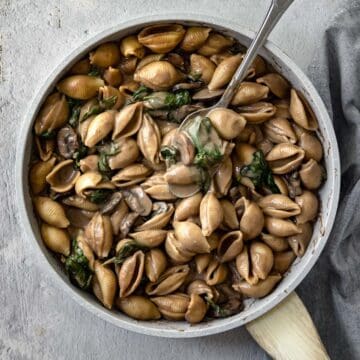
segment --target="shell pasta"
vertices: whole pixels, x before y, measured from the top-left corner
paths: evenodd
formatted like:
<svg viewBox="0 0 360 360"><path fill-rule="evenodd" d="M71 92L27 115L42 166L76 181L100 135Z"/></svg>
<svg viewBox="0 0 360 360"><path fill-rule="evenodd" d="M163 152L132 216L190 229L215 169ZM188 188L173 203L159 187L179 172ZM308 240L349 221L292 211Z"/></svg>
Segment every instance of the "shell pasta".
<svg viewBox="0 0 360 360"><path fill-rule="evenodd" d="M228 108L215 108L180 129L180 125L188 114L217 103L247 51L236 40L207 27L160 23L118 40L101 44L72 66L43 104L35 119L32 159L29 169L29 187L43 242L60 261L73 285L90 292L107 308L119 311L137 320L184 320L193 324L209 319L232 316L242 311L244 298L263 298L276 287L297 257L303 256L311 239L320 208L317 192L326 178L322 145L317 135L318 124L314 113L302 94L258 55Z"/></svg>

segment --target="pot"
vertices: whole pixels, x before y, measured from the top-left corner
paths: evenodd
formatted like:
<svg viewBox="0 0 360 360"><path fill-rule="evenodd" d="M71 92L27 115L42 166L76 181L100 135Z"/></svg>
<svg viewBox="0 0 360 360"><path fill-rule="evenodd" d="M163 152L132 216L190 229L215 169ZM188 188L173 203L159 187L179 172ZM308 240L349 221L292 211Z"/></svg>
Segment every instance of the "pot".
<svg viewBox="0 0 360 360"><path fill-rule="evenodd" d="M203 15L187 14L159 15L136 19L121 24L103 32L88 41L65 58L50 75L35 97L27 113L18 141L16 168L17 201L24 231L40 252L48 270L56 281L67 294L90 312L113 324L122 328L140 333L164 337L179 338L198 337L223 332L245 324L261 316L272 309L293 291L310 271L323 250L331 230L335 217L338 203L340 186L340 163L337 143L332 123L325 106L316 90L310 81L294 62L271 42L267 41L259 54L264 58L297 89L303 94L315 113L319 123L319 137L322 142L324 150L324 160L328 176L327 180L320 191L321 212L314 228L312 239L305 254L301 259L297 259L275 290L263 299L253 300L245 300L243 311L229 318L211 320L194 326L184 322L159 321L145 322L134 320L119 312L110 311L99 304L93 296L73 286L58 262L45 247L41 239L39 228L32 207L28 184L28 169L32 139L32 129L36 114L43 102L66 71L92 49L101 43L108 41L112 41L133 33L146 26L156 23L173 21L188 25L198 25L209 26L223 33L236 38L245 46L249 45L254 34L235 23L226 20L226 27L224 19L215 18Z"/></svg>

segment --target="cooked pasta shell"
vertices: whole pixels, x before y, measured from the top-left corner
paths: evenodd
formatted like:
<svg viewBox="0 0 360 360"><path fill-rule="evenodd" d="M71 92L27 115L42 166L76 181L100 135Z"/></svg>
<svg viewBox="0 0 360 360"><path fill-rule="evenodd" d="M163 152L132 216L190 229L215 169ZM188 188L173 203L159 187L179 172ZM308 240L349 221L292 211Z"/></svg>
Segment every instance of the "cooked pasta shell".
<svg viewBox="0 0 360 360"><path fill-rule="evenodd" d="M250 253L252 272L258 279L265 280L270 272L273 266L274 262L274 256L271 248L267 245L261 242L255 241L250 246Z"/></svg>
<svg viewBox="0 0 360 360"><path fill-rule="evenodd" d="M227 229L235 230L235 229L239 228L239 223L234 205L228 200L227 199L223 199L221 200L220 201L220 205L221 204L224 216L223 217L222 225Z"/></svg>
<svg viewBox="0 0 360 360"><path fill-rule="evenodd" d="M281 279L281 275L277 274L273 274L275 275L270 275L264 280L259 281L256 285L252 285L244 281L232 285L233 289L241 293L247 297L257 298L261 298L269 294Z"/></svg>
<svg viewBox="0 0 360 360"><path fill-rule="evenodd" d="M109 109L113 110L117 110L123 106L126 100L126 97L116 88L111 86L105 85L107 86L100 87L99 90L99 95L98 95L100 102L107 103L112 102L115 104L110 107L106 107Z"/></svg>
<svg viewBox="0 0 360 360"><path fill-rule="evenodd" d="M161 147L166 146L171 146L173 143L175 136L176 135L178 134L177 128L175 127L171 129L165 133L163 132L162 127L161 129L158 125L160 132L160 133L163 137L162 138ZM159 124L159 122L156 123Z"/></svg>
<svg viewBox="0 0 360 360"><path fill-rule="evenodd" d="M143 106L141 102L137 102L126 106L117 113L115 117L114 130L112 135L112 139L123 137L128 137L133 135L137 133L140 128L142 124L143 118Z"/></svg>
<svg viewBox="0 0 360 360"><path fill-rule="evenodd" d="M170 62L166 61L155 61L146 65L135 72L134 76L134 80L141 83L150 88L157 91L167 90L185 78Z"/></svg>
<svg viewBox="0 0 360 360"><path fill-rule="evenodd" d="M129 56L129 57L121 59L120 64L119 66L122 72L126 75L131 75L135 72L138 61L138 58L135 56ZM131 80L127 80L126 82L127 84L136 83ZM119 89L121 93L121 86ZM137 89L136 88L132 90L134 91ZM137 86L139 85L136 82ZM130 86L129 89L131 88Z"/></svg>
<svg viewBox="0 0 360 360"><path fill-rule="evenodd" d="M321 143L317 137L307 132L303 132L299 137L298 146L299 146L304 150L305 154L305 158L306 160L313 159L318 162L320 162L323 156L323 149Z"/></svg>
<svg viewBox="0 0 360 360"><path fill-rule="evenodd" d="M295 254L296 256L300 256L301 257L304 255L312 236L313 231L313 227L311 223L309 222L305 222L307 223L299 224L298 226L302 233L293 235L287 238L288 243Z"/></svg>
<svg viewBox="0 0 360 360"><path fill-rule="evenodd" d="M187 28L185 35L180 45L181 49L187 52L193 52L200 48L206 41L211 31L211 28L203 27L193 26Z"/></svg>
<svg viewBox="0 0 360 360"><path fill-rule="evenodd" d="M157 61L163 60L166 55L164 54L151 54L147 55L139 61L139 62L136 67L136 70L138 70L145 66L146 65L152 62Z"/></svg>
<svg viewBox="0 0 360 360"><path fill-rule="evenodd" d="M64 79L58 83L57 88L60 92L72 98L83 100L87 100L91 98L96 96L98 91L100 87L105 85L104 81L100 78L86 75L74 75Z"/></svg>
<svg viewBox="0 0 360 360"><path fill-rule="evenodd" d="M274 146L274 144L268 139L266 138L264 139L258 143L257 144L257 148L262 151L265 156L271 151Z"/></svg>
<svg viewBox="0 0 360 360"><path fill-rule="evenodd" d="M306 188L310 190L314 190L320 187L321 184L323 179L323 169L315 160L311 159L302 165L299 171L299 175L302 182Z"/></svg>
<svg viewBox="0 0 360 360"><path fill-rule="evenodd" d="M301 233L301 230L296 224L289 220L282 219L271 217L265 217L265 226L269 233L275 236L280 237L285 237L298 234Z"/></svg>
<svg viewBox="0 0 360 360"><path fill-rule="evenodd" d="M164 176L165 180L168 184L181 185L187 185L197 183L201 180L201 175L199 169L195 166L188 166L181 164L177 164L170 167L167 171Z"/></svg>
<svg viewBox="0 0 360 360"><path fill-rule="evenodd" d="M120 69L109 66L104 72L103 77L106 83L113 87L118 87L123 81L123 76L120 70Z"/></svg>
<svg viewBox="0 0 360 360"><path fill-rule="evenodd" d="M134 163L138 158L140 153L137 143L134 139L128 137L126 138L121 138L114 140L114 144L118 152L114 155L107 156L108 164L111 170L125 168L130 165Z"/></svg>
<svg viewBox="0 0 360 360"><path fill-rule="evenodd" d="M227 157L222 161L215 174L213 179L216 192L219 196L223 196L227 195L231 185L232 181L232 177L233 167L232 162L230 157Z"/></svg>
<svg viewBox="0 0 360 360"><path fill-rule="evenodd" d="M281 194L288 196L289 194L288 188L286 183L281 176L277 175L273 175L273 177L274 181L278 188Z"/></svg>
<svg viewBox="0 0 360 360"><path fill-rule="evenodd" d="M90 124L92 121L96 116L97 115L91 115L83 121L79 121L78 127L77 130L78 133L82 142L84 143ZM80 113L81 115L81 112Z"/></svg>
<svg viewBox="0 0 360 360"><path fill-rule="evenodd" d="M149 196L154 199L164 201L168 201L177 199L177 197L171 193L168 184L165 180L164 175L164 173L160 172L161 173L156 173L143 182L142 183L141 185Z"/></svg>
<svg viewBox="0 0 360 360"><path fill-rule="evenodd" d="M246 121L243 116L240 115L234 111L230 109L224 108L216 108L208 113L207 117L210 119L211 123L222 138L226 140L231 140L238 136L244 128L246 124Z"/></svg>
<svg viewBox="0 0 360 360"><path fill-rule="evenodd" d="M186 311L187 311L190 302L190 298L188 295L180 293L176 293L170 295L153 297L151 300L153 302L157 305L159 310L164 317L169 320L184 320Z"/></svg>
<svg viewBox="0 0 360 360"><path fill-rule="evenodd" d="M159 229L165 228L170 221L170 220L174 212L174 207L172 204L168 204L164 202L154 203L153 207L153 211L155 214L150 219L146 221L142 224L135 228L135 231L139 231Z"/></svg>
<svg viewBox="0 0 360 360"><path fill-rule="evenodd" d="M221 239L217 251L218 257L221 262L227 262L232 260L242 251L243 245L243 235L241 231L232 231L225 234Z"/></svg>
<svg viewBox="0 0 360 360"><path fill-rule="evenodd" d="M76 194L84 198L93 190L98 189L115 189L115 186L111 182L102 180L102 176L99 172L93 171L88 171L80 176L77 180L75 184L75 190Z"/></svg>
<svg viewBox="0 0 360 360"><path fill-rule="evenodd" d="M204 296L212 300L216 301L219 296L219 294L217 290L213 287L209 286L204 280L194 280L194 281L190 283L187 289L187 293L190 295L192 294L196 294L202 296Z"/></svg>
<svg viewBox="0 0 360 360"><path fill-rule="evenodd" d="M237 111L245 118L248 123L253 124L257 124L262 123L271 118L275 115L276 111L276 107L272 103L266 102L258 102L251 105L237 107Z"/></svg>
<svg viewBox="0 0 360 360"><path fill-rule="evenodd" d="M267 86L274 95L280 98L284 98L288 97L290 88L290 85L286 79L279 74L275 73L269 73L261 77L257 78L256 82L259 84L263 84Z"/></svg>
<svg viewBox="0 0 360 360"><path fill-rule="evenodd" d="M289 246L288 247L288 242L286 238L284 238L265 233L262 232L260 236L262 241L268 245L273 251L277 252L287 250ZM293 235L296 236L298 235Z"/></svg>
<svg viewBox="0 0 360 360"><path fill-rule="evenodd" d="M289 250L291 251L279 252L275 253L274 256L274 271L283 274L289 269L294 260L295 260L296 256L293 251Z"/></svg>
<svg viewBox="0 0 360 360"><path fill-rule="evenodd" d="M54 166L56 161L56 157L53 157L46 161L39 161L37 162L33 165L32 166L29 171L29 181L32 192L36 195L40 193L45 189L47 184L46 182L46 178L49 173L50 173Z"/></svg>
<svg viewBox="0 0 360 360"><path fill-rule="evenodd" d="M156 53L165 53L169 52L177 46L182 40L185 34L185 31L182 25L178 24L155 24L147 27L140 31L138 35L138 41L145 46L151 50Z"/></svg>
<svg viewBox="0 0 360 360"><path fill-rule="evenodd" d="M125 219L126 215L128 214L129 210L124 200L122 200L118 205L113 213L111 214L110 219L112 225L113 233L114 235L118 235L121 229L122 224Z"/></svg>
<svg viewBox="0 0 360 360"><path fill-rule="evenodd" d="M318 128L318 124L314 113L310 106L303 96L299 92L294 89L291 89L291 93L290 106L289 110L294 122L305 129L314 131Z"/></svg>
<svg viewBox="0 0 360 360"><path fill-rule="evenodd" d="M237 256L235 262L236 270L245 281L250 284L254 284L258 283L259 279L257 276L252 273L251 262L250 254L249 249L245 244L242 250Z"/></svg>
<svg viewBox="0 0 360 360"><path fill-rule="evenodd" d="M118 64L120 61L120 52L118 47L116 43L110 42L102 44L95 49L96 50L92 52L91 51L89 56L91 64L96 66L105 68L111 66Z"/></svg>
<svg viewBox="0 0 360 360"><path fill-rule="evenodd" d="M159 129L157 125L154 121L149 114L144 114L143 121L137 135L137 143L139 148L145 159L155 164L159 163L159 154L161 142L161 137Z"/></svg>
<svg viewBox="0 0 360 360"><path fill-rule="evenodd" d="M151 320L157 320L161 318L161 315L155 304L152 301L145 297L136 295L132 295L125 298L120 298L116 299L116 306L123 312L127 315L137 320L144 320L142 321Z"/></svg>
<svg viewBox="0 0 360 360"><path fill-rule="evenodd" d="M251 77L263 75L266 71L267 73L267 65L265 61L261 56L257 55L254 60L248 72L249 73L248 77Z"/></svg>
<svg viewBox="0 0 360 360"><path fill-rule="evenodd" d="M273 194L262 197L258 202L258 205L261 207L265 215L280 218L286 218L298 215L301 211L299 205L298 205L288 197L284 195L278 194Z"/></svg>
<svg viewBox="0 0 360 360"><path fill-rule="evenodd" d="M73 207L66 207L65 210L66 215L69 221L71 226L76 228L80 228L84 229L86 227L93 217L95 213L94 211L90 211L77 208Z"/></svg>
<svg viewBox="0 0 360 360"><path fill-rule="evenodd" d="M187 310L185 314L185 320L192 324L195 324L201 322L204 318L208 309L206 304L204 300L198 295L194 293L190 295L190 302Z"/></svg>
<svg viewBox="0 0 360 360"><path fill-rule="evenodd" d="M262 211L258 205L253 201L249 200L242 196L235 204L235 208L237 212L240 217L240 230L243 234L244 240L252 239L259 235L264 225L264 216Z"/></svg>
<svg viewBox="0 0 360 360"><path fill-rule="evenodd" d="M200 205L200 209L199 213L203 236L210 236L213 232L215 230L219 227L222 222L223 218L223 211L220 202L212 192L208 192L202 199Z"/></svg>
<svg viewBox="0 0 360 360"><path fill-rule="evenodd" d="M148 283L145 287L145 292L151 296L156 295L160 296L169 294L175 291L181 287L184 283L190 271L189 265L177 265L167 269L159 278L156 282Z"/></svg>
<svg viewBox="0 0 360 360"><path fill-rule="evenodd" d="M55 149L55 143L54 139L49 139L43 140L36 136L35 139L35 143L37 151L39 156L42 161L47 161L52 157L54 149Z"/></svg>
<svg viewBox="0 0 360 360"><path fill-rule="evenodd" d="M174 229L176 238L179 240L181 250L199 254L204 253L210 253L210 247L205 237L202 233L200 227L191 222L187 221L179 222L181 221L174 221L173 224Z"/></svg>
<svg viewBox="0 0 360 360"><path fill-rule="evenodd" d="M74 167L73 160L69 159L61 162L56 165L46 177L46 182L50 184L52 190L59 193L70 191L74 186L80 176L80 171L75 170Z"/></svg>
<svg viewBox="0 0 360 360"><path fill-rule="evenodd" d="M44 223L41 226L41 235L44 242L47 247L52 251L61 254L65 256L70 256L70 237L67 231Z"/></svg>
<svg viewBox="0 0 360 360"><path fill-rule="evenodd" d="M130 233L129 236L131 237L139 244L146 247L153 248L159 246L163 243L165 239L167 234L166 230L157 229L155 230L148 230Z"/></svg>
<svg viewBox="0 0 360 360"><path fill-rule="evenodd" d="M120 298L124 298L132 294L137 288L140 284L144 271L145 260L145 256L143 252L139 250L125 260L120 269L118 275L119 282L120 292L119 294Z"/></svg>
<svg viewBox="0 0 360 360"><path fill-rule="evenodd" d="M200 48L197 52L201 55L205 56L209 56L220 53L222 52L228 48L234 43L233 39L224 36L218 33L210 33L210 34L205 42Z"/></svg>
<svg viewBox="0 0 360 360"><path fill-rule="evenodd" d="M216 65L210 60L206 57L201 55L196 54L192 54L190 57L190 71L192 75L199 78L204 84L208 84L211 80L215 71L216 67Z"/></svg>
<svg viewBox="0 0 360 360"><path fill-rule="evenodd" d="M83 254L87 259L88 260L88 264L91 270L94 271L95 265L95 259L94 254L92 250L89 245L85 241L83 232L82 229L76 237L76 240L78 247L82 250Z"/></svg>
<svg viewBox="0 0 360 360"><path fill-rule="evenodd" d="M93 147L102 140L111 132L114 127L115 116L117 111L109 110L98 115L93 119L89 125L85 139L84 144L89 147Z"/></svg>
<svg viewBox="0 0 360 360"><path fill-rule="evenodd" d="M264 134L268 139L274 143L289 143L294 144L298 141L295 133L289 121L285 118L274 117L276 118L271 119L264 123L263 128Z"/></svg>
<svg viewBox="0 0 360 360"><path fill-rule="evenodd" d="M145 49L143 45L139 42L137 36L133 35L131 35L122 39L120 43L120 50L123 56L125 57L134 56L140 59L144 57L145 53Z"/></svg>
<svg viewBox="0 0 360 360"><path fill-rule="evenodd" d="M278 174L285 174L294 170L299 167L305 155L304 150L297 146L289 143L282 143L274 146L272 150L265 156L273 173Z"/></svg>
<svg viewBox="0 0 360 360"><path fill-rule="evenodd" d="M70 223L65 214L63 207L57 202L48 197L42 196L37 196L32 199L37 213L41 219L48 224L60 228L67 228Z"/></svg>
<svg viewBox="0 0 360 360"><path fill-rule="evenodd" d="M269 87L253 82L249 82L243 81L240 85L231 102L232 105L237 106L241 106L253 104L267 98L269 93Z"/></svg>
<svg viewBox="0 0 360 360"><path fill-rule="evenodd" d="M47 132L51 132L65 125L68 119L69 115L69 107L65 96L57 92L48 96L41 108L35 122L34 128L37 135Z"/></svg>
<svg viewBox="0 0 360 360"><path fill-rule="evenodd" d="M180 156L181 163L185 164L183 165L188 165L192 164L195 156L195 147L192 140L190 138L186 132L182 131L179 133L176 128L176 131L174 128L175 133L173 134L172 143L170 144L174 145L178 152Z"/></svg>
<svg viewBox="0 0 360 360"><path fill-rule="evenodd" d="M83 59L74 64L69 71L70 74L79 75L84 75L89 73L91 69L91 67L90 62L88 58L84 58L86 59Z"/></svg>
<svg viewBox="0 0 360 360"><path fill-rule="evenodd" d="M215 90L220 89L224 87L229 83L240 64L242 62L243 56L242 54L237 54L223 60L217 67L209 84L208 85L208 89L212 91Z"/></svg>
<svg viewBox="0 0 360 360"><path fill-rule="evenodd" d="M136 163L131 165L130 165L125 168L120 170L117 174L114 175L111 180L114 185L121 188L130 186L141 182L145 180L147 176L151 174L152 170L142 164Z"/></svg>
<svg viewBox="0 0 360 360"><path fill-rule="evenodd" d="M236 157L238 161L237 165L241 167L245 165L250 165L253 160L253 154L255 153L256 149L255 147L246 143L238 142L235 148Z"/></svg>
<svg viewBox="0 0 360 360"><path fill-rule="evenodd" d="M199 215L200 208L200 204L202 199L202 193L198 193L190 197L183 199L182 198L178 204L177 203L176 209L174 215L174 221L183 221L190 217Z"/></svg>
<svg viewBox="0 0 360 360"><path fill-rule="evenodd" d="M145 271L146 275L151 282L155 282L159 279L160 275L164 272L167 266L167 262L166 257L162 250L158 249L151 249L150 251L146 253L145 258Z"/></svg>
<svg viewBox="0 0 360 360"><path fill-rule="evenodd" d="M181 245L179 241L175 236L174 232L172 231L168 231L167 234L165 242L165 249L167 254L170 258L175 264L181 264L189 262L194 255L195 254L181 249L180 250Z"/></svg>
<svg viewBox="0 0 360 360"><path fill-rule="evenodd" d="M313 192L305 190L302 194L303 195L297 196L295 198L295 202L299 205L301 209L301 213L298 215L296 217L297 224L302 224L315 219L318 213L319 205L319 201L317 197Z"/></svg>
<svg viewBox="0 0 360 360"><path fill-rule="evenodd" d="M106 258L109 254L113 241L112 225L109 216L103 215L98 211L93 217L86 227L84 232L85 240L94 252L99 258Z"/></svg>
<svg viewBox="0 0 360 360"><path fill-rule="evenodd" d="M95 295L102 303L106 308L111 309L113 305L114 300L117 288L116 276L112 270L106 266L102 265L99 261L95 261L94 272L95 274L93 280L93 285L92 289Z"/></svg>
<svg viewBox="0 0 360 360"><path fill-rule="evenodd" d="M204 278L205 282L210 286L213 286L221 283L225 281L227 277L229 272L227 267L226 264L221 263L217 260L214 257L209 263L206 269L205 268Z"/></svg>

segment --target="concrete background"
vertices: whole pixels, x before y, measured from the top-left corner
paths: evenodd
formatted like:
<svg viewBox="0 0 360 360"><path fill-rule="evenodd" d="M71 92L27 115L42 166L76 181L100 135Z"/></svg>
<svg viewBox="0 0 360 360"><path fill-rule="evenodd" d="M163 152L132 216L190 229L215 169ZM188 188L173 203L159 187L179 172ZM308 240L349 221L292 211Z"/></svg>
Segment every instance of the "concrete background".
<svg viewBox="0 0 360 360"><path fill-rule="evenodd" d="M93 0L0 0L0 166L1 171L0 194L0 359L7 359L150 359L267 359L266 355L256 345L244 329L236 329L227 333L200 339L178 340L161 339L142 336L119 329L90 314L65 295L52 281L38 255L32 248L27 234L23 232L17 215L14 192L14 168L17 133L29 103L44 80L62 58L82 43L104 29L134 17L169 12L192 12L212 15L237 22L256 31L270 0L218 0L204 1L166 0L162 1L126 0L97 1ZM306 72L312 74L318 65L318 50L326 28L332 18L344 8L358 1L333 0L297 0L284 16L270 38Z"/></svg>

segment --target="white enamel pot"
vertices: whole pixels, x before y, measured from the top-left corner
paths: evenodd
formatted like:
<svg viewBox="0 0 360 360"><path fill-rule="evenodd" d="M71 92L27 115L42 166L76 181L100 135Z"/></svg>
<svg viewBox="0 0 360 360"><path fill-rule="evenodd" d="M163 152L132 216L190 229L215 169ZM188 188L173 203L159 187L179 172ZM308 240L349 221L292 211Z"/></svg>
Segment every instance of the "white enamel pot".
<svg viewBox="0 0 360 360"><path fill-rule="evenodd" d="M33 211L28 186L27 175L32 139L32 129L35 116L44 100L67 70L93 48L102 42L115 40L137 31L143 27L153 23L173 21L185 24L199 24L213 28L236 38L247 47L255 34L244 29L240 26L227 20L201 15L156 15L155 16L137 19L124 23L103 32L88 41L65 58L50 75L35 97L25 118L18 142L16 172L18 206L26 235L36 247L42 258L46 263L46 268L54 277L61 287L72 298L89 311L119 327L140 333L157 336L179 338L198 337L223 332L248 323L264 315L285 299L299 284L312 268L324 248L333 224L338 203L340 184L340 163L337 143L331 120L319 95L310 81L291 59L269 41L265 45L260 53L276 70L289 80L293 87L299 90L309 102L317 117L319 124L319 136L324 146L324 157L327 173L327 180L320 192L321 204L321 214L315 226L311 242L305 254L301 259L297 259L276 289L269 295L262 299L245 301L245 309L240 313L228 318L214 320L191 326L184 322L159 321L151 322L143 322L134 320L117 311L110 311L101 306L95 298L71 285L61 266L48 250L44 247Z"/></svg>

